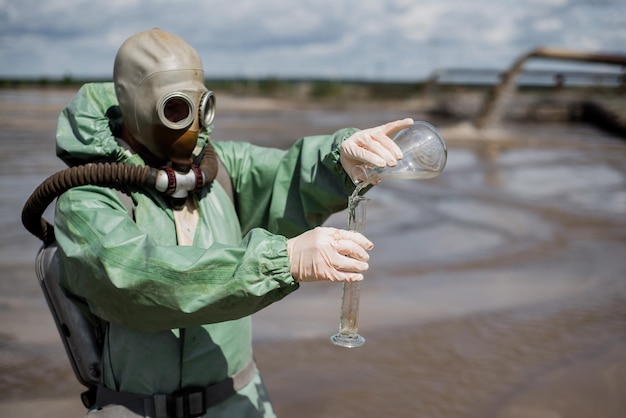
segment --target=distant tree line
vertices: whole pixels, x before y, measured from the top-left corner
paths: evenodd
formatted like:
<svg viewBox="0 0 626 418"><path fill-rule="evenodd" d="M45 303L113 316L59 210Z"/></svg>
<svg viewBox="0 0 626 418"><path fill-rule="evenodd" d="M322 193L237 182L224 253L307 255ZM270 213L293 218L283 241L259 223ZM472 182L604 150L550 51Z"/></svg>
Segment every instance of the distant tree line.
<svg viewBox="0 0 626 418"><path fill-rule="evenodd" d="M426 95L456 92L460 89L464 91L482 91L493 88L495 82L491 81L466 83L456 80L445 80L441 77L432 77L428 80L414 81L339 80L327 79L290 79L269 77L256 79L248 78L213 78L205 80L207 85L213 91L245 96L259 96L277 98L327 101L332 100L340 101L360 99L383 100L402 100L422 97ZM68 88L77 88L86 82L111 81L104 79L79 79L68 75L61 78L55 79L45 77L33 79L20 78L10 79L0 79L0 88L21 88L28 87L51 88L55 87ZM556 83L552 85L520 85L517 89L526 91L541 90L563 89L563 84ZM570 89L576 89L585 87L565 86ZM624 88L622 84L620 91Z"/></svg>
<svg viewBox="0 0 626 418"><path fill-rule="evenodd" d="M255 79L243 78L233 78L231 79L207 79L206 83L209 88L216 91L240 95L250 95L283 98L301 98L318 100L356 98L395 99L405 99L419 94L424 88L424 82L401 82L379 81L307 79L290 79L268 78ZM60 79L43 78L33 79L0 79L0 88L45 87L77 87L87 82L106 81L111 80L77 79L67 76Z"/></svg>

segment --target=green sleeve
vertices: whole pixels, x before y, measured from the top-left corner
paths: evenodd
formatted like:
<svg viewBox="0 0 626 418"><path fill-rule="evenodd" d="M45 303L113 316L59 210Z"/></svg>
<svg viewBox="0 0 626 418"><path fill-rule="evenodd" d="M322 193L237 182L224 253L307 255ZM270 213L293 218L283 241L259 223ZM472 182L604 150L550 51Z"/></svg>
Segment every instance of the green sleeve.
<svg viewBox="0 0 626 418"><path fill-rule="evenodd" d="M69 190L58 199L55 221L55 233L61 250L62 284L78 302L86 303L94 314L106 320L142 331L155 332L169 329L230 320L249 315L294 291L298 286L290 275L285 238L260 229L252 230L237 246L215 244L206 249L182 246L157 244L151 235L139 229L113 190L92 186L86 186ZM172 228L156 219L153 233L158 235L161 228Z"/></svg>
<svg viewBox="0 0 626 418"><path fill-rule="evenodd" d="M232 178L236 207L243 233L257 227L264 228L273 233L291 237L322 224L330 215L347 208L347 198L352 192L355 186L343 169L339 161L339 145L357 130L352 128L345 128L331 135L310 136L302 138L287 150L274 149L247 144L228 142L214 142L214 146Z"/></svg>

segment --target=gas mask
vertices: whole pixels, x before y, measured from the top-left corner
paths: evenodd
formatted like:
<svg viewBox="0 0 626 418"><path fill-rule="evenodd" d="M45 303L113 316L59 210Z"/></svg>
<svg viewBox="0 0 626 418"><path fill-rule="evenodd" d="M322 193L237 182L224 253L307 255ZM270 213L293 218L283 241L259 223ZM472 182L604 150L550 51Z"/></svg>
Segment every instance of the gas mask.
<svg viewBox="0 0 626 418"><path fill-rule="evenodd" d="M196 146L199 133L212 123L215 112L215 95L204 86L204 74L201 60L197 52L181 38L176 35L157 29L153 29L136 34L126 40L117 53L114 68L114 84L124 122L134 140L144 148L154 158L166 163L178 171L189 171L193 161L192 153Z"/></svg>

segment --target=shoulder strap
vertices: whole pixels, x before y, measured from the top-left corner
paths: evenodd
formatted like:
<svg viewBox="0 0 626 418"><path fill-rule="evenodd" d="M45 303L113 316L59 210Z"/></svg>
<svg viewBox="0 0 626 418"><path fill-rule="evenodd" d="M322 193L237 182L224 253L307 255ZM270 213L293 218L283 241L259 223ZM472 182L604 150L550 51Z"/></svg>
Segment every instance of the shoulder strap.
<svg viewBox="0 0 626 418"><path fill-rule="evenodd" d="M119 198L126 209L133 219L134 219L134 203L130 195L117 189L116 190Z"/></svg>
<svg viewBox="0 0 626 418"><path fill-rule="evenodd" d="M219 157L217 158L218 164L218 171L215 179L224 189L228 195L232 203L234 204L234 196L232 184L229 174L227 170Z"/></svg>

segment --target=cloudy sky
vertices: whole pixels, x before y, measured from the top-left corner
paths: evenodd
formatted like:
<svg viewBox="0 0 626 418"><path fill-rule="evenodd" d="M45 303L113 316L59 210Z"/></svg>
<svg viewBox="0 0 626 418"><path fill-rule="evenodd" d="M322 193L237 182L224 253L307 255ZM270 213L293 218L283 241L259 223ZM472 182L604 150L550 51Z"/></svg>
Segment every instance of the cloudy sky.
<svg viewBox="0 0 626 418"><path fill-rule="evenodd" d="M133 33L157 26L181 35L198 50L203 60L207 77L333 77L366 79L409 80L423 79L436 69L454 67L504 69L520 55L537 46L550 46L594 52L626 53L626 0L194 0L0 0L0 77L111 77L113 60L118 46Z"/></svg>

